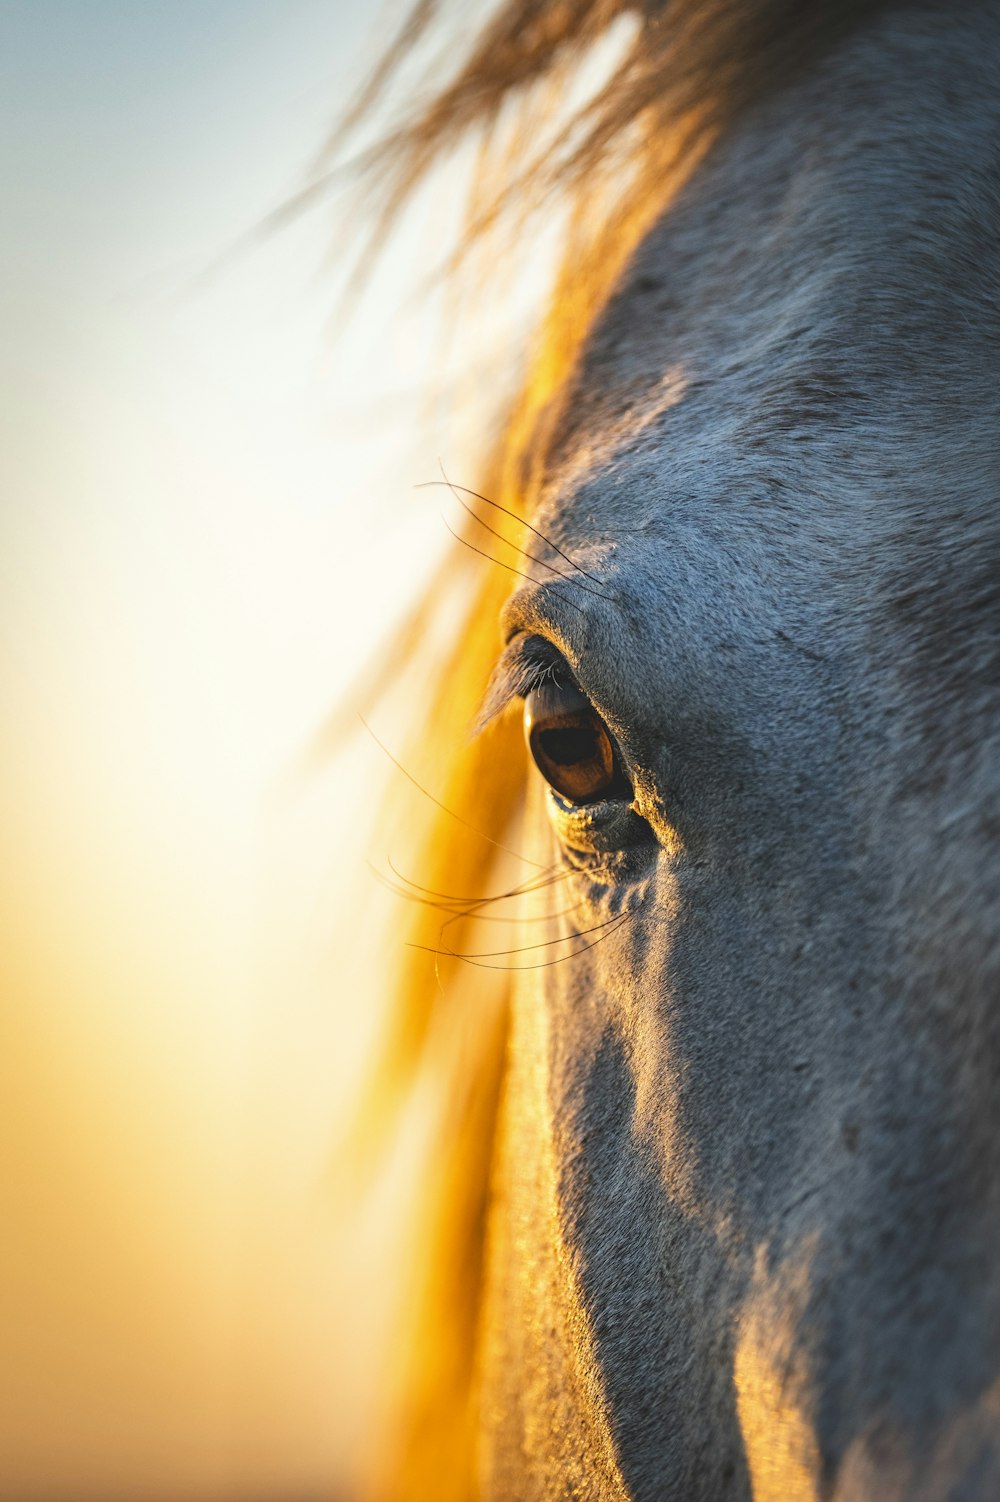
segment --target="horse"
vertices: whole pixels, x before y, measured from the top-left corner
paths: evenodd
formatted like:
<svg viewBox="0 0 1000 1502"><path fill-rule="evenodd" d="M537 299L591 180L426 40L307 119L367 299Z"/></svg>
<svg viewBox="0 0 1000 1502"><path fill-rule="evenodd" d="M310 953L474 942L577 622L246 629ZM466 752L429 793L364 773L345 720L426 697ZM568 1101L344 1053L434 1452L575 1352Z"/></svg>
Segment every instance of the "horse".
<svg viewBox="0 0 1000 1502"><path fill-rule="evenodd" d="M1000 1495L1000 953L998 940L1000 153L1000 7L992 0L806 4L791 0L502 1L457 71L367 158L387 216L440 154L481 127L497 145L490 191L474 203L473 238L511 207L546 213L565 194L565 261L531 365L480 493L458 489L470 545L493 558L428 713L439 807L425 833L423 874L398 880L420 902L401 980L399 1029L388 1077L402 1096L418 1060L456 1028L431 1171L410 1372L410 1431L385 1495L642 1502L986 1502ZM595 90L539 143L534 130L575 62L604 43L616 50ZM361 102L364 115L434 18L419 5ZM469 944L474 924L516 911L515 938ZM487 676L482 735L469 746L460 725ZM530 125L512 133L511 109L526 98Z"/></svg>

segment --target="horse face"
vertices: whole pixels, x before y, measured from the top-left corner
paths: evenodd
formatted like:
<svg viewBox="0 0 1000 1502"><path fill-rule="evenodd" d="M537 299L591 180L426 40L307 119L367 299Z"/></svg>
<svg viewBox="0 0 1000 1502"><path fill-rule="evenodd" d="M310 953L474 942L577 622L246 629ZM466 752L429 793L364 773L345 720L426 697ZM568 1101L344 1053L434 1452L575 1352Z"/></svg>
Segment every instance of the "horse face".
<svg viewBox="0 0 1000 1502"><path fill-rule="evenodd" d="M548 764L532 792L540 849L567 869L577 953L524 975L516 1008L492 1250L487 1389L493 1420L486 1470L495 1495L796 1499L987 1499L1000 1487L1000 976L996 932L996 326L956 315L997 283L995 239L979 271L907 241L892 216L912 215L928 168L899 137L890 158L896 197L880 205L848 142L810 161L801 126L792 149L777 127L792 98L718 154L643 248L591 339L554 431L538 525L584 573L518 592L505 614L508 651L587 705L612 746L619 782L557 793Z"/></svg>

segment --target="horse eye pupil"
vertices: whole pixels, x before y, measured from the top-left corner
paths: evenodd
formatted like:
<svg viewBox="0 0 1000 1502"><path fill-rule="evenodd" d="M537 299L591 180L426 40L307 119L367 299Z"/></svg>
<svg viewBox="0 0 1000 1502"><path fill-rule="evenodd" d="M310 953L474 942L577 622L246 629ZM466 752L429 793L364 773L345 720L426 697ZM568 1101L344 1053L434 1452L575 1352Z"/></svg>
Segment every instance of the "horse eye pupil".
<svg viewBox="0 0 1000 1502"><path fill-rule="evenodd" d="M552 788L564 798L579 805L613 796L625 796L627 788L617 766L614 744L604 723L582 692L573 685L547 683L532 691L525 702L525 730L529 748L537 766Z"/></svg>
<svg viewBox="0 0 1000 1502"><path fill-rule="evenodd" d="M543 751L552 762L564 766L571 766L593 760L597 752L597 738L593 731L579 728L544 730L540 738Z"/></svg>

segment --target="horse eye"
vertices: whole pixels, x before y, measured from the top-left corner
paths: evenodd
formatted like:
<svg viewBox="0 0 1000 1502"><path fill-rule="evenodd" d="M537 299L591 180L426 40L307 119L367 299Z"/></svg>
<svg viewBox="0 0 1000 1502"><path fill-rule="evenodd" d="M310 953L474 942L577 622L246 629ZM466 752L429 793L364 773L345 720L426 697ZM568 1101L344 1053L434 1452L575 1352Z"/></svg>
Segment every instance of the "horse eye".
<svg viewBox="0 0 1000 1502"><path fill-rule="evenodd" d="M525 735L535 764L553 789L569 802L584 804L615 796L629 796L627 786L620 771L614 743L604 723L584 695L574 687L546 683L533 690L525 700Z"/></svg>

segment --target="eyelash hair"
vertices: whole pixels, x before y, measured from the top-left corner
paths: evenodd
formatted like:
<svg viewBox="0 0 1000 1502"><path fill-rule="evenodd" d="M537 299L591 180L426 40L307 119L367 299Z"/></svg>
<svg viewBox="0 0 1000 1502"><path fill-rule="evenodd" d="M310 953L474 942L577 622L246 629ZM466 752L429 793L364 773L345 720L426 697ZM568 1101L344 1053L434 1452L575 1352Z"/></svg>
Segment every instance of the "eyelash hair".
<svg viewBox="0 0 1000 1502"><path fill-rule="evenodd" d="M545 638L520 634L512 639L494 669L474 724L474 733L478 734L516 699L524 699L543 684L551 683L557 686L564 682L573 682L572 674L562 654Z"/></svg>

